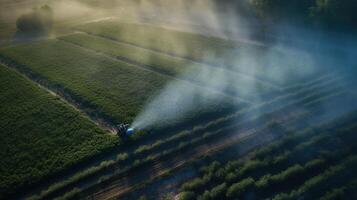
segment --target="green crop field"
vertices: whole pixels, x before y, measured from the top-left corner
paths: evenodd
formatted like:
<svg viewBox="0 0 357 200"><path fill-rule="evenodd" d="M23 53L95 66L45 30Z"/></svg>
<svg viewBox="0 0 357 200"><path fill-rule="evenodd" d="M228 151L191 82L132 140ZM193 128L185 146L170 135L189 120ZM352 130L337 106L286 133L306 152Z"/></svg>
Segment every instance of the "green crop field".
<svg viewBox="0 0 357 200"><path fill-rule="evenodd" d="M63 91L70 93L72 98L78 98L80 104L90 105L90 109L95 109L97 113L103 114L115 122L131 122L151 96L156 94L172 78L123 62L89 51L77 46L58 40L48 40L50 41L39 42L0 49L0 55L9 62L18 65L23 65L25 69L33 72L42 78L49 81L54 88L63 88ZM239 100L228 99L221 101L211 101L210 106L199 106L195 108L197 112L193 112L190 116L187 116L187 120L191 120L197 116L209 113L223 113L229 110L234 106L240 106ZM182 81L181 86L194 89L200 87ZM216 92L205 89L203 93L211 93ZM205 101L208 99L203 99L203 94L200 101Z"/></svg>
<svg viewBox="0 0 357 200"><path fill-rule="evenodd" d="M175 31L146 24L119 23L115 21L104 21L106 22L92 23L82 25L78 27L79 30L107 37L113 39L130 43L154 50L156 50L184 57L196 59L202 59L210 54L219 54L222 48L215 48L218 47L229 48L233 48L234 46L231 42L226 40L212 37L208 37L200 35L185 32Z"/></svg>
<svg viewBox="0 0 357 200"><path fill-rule="evenodd" d="M288 136L277 142L273 143L266 147L258 149L251 153L248 160L237 160L222 164L218 162L213 162L208 166L202 168L201 176L183 184L181 188L182 191L180 199L226 199L244 198L248 195L258 199L295 199L302 196L309 199L333 199L337 198L342 199L348 198L348 192L338 191L342 188L347 188L351 191L356 188L357 175L353 172L357 165L356 148L355 142L357 124L355 123L356 113L352 113L320 127L312 129L307 129Z"/></svg>
<svg viewBox="0 0 357 200"><path fill-rule="evenodd" d="M121 43L116 43L107 39L84 34L76 34L63 37L61 39L78 45L83 47L107 54L116 58L132 61L152 68L157 72L179 77L190 81L197 84L202 85L215 89L220 89L220 85L227 85L227 87L222 90L227 94L236 95L240 98L250 100L267 94L271 94L278 91L279 88L270 83L257 80L253 77L246 76L239 73L227 70L219 66L217 67L210 66L161 53L130 45ZM213 82L208 84L205 80L208 73L217 76L225 77L218 83ZM249 88L254 86L254 89Z"/></svg>
<svg viewBox="0 0 357 200"><path fill-rule="evenodd" d="M0 60L0 200L24 199L29 200L70 200L87 199L106 200L110 199L133 200L228 200L232 199L313 200L357 199L357 135L357 105L355 88L356 46L352 0L342 2L314 0L301 2L294 0L290 3L274 2L270 0L228 1L163 1L147 0L143 1L117 0L104 1L92 0L58 1L30 0L0 0Z"/></svg>
<svg viewBox="0 0 357 200"><path fill-rule="evenodd" d="M233 41L215 37L210 37L198 34L178 31L147 24L142 24L124 23L112 20L90 23L76 27L77 30L85 32L94 35L121 42L175 56L209 64L213 66L224 67L227 69L252 76L273 83L281 85L285 83L285 80L277 79L277 74L285 74L289 77L290 81L297 81L301 80L302 76L306 76L306 69L312 64L309 59L304 60L296 59L297 54L289 53L290 49L258 45L237 41ZM315 74L314 69L309 73ZM303 56L307 56L300 52Z"/></svg>
<svg viewBox="0 0 357 200"><path fill-rule="evenodd" d="M0 64L0 101L2 106L0 108L0 125L1 129L0 152L1 157L0 172L0 198L5 193L10 193L21 187L26 187L47 177L51 174L57 173L79 161L99 153L104 150L110 148L119 143L118 138L108 135L100 129L92 122L77 111L59 99L40 88L35 84L21 76L16 72Z"/></svg>
<svg viewBox="0 0 357 200"><path fill-rule="evenodd" d="M318 108L320 103L325 101L331 99L331 96L340 96L339 92L337 92L339 88L331 85L336 85L336 81L331 81L327 84L324 83L327 77L317 81L313 81L310 83L302 84L300 88L295 90L288 94L277 98L270 102L254 108L245 109L232 115L220 118L207 124L203 123L195 127L191 130L187 130L179 133L172 132L150 140L146 145L140 145L143 143L137 142L135 146L136 149L124 151L120 152L125 154L125 160L118 159L97 167L91 168L66 181L53 185L47 190L40 194L35 196L35 199L44 199L52 197L57 193L65 193L68 198L76 199L84 196L80 196L87 191L78 190L66 192L75 186L85 183L86 177L101 177L102 183L98 185L95 182L88 190L96 189L100 190L101 186L111 182L118 178L120 182L122 176L126 177L126 174L138 170L138 168L145 170L145 166L150 166L149 169L153 168L157 170L166 166L157 165L158 160L165 160L177 156L192 149L203 147L209 144L232 138L237 130L243 129L247 126L251 126L257 128L262 121L267 121L263 132L269 132L269 127L273 127L274 121L278 119L279 113L284 113L284 118L288 118L291 125L294 124L294 119L289 118L296 118L301 120L310 116L293 109L298 105L304 105L311 110ZM325 89L321 90L320 85L325 85L322 87L332 87L329 89ZM259 109L262 113L264 109L265 114L261 115L257 113ZM138 174L134 179L143 179ZM122 169L113 171L118 165ZM261 134L257 134L257 138L262 137ZM192 154L190 158L193 158L194 154ZM155 172L145 172L148 174ZM108 173L113 175L103 175ZM236 124L233 122L240 122Z"/></svg>
<svg viewBox="0 0 357 200"><path fill-rule="evenodd" d="M95 105L98 111L106 113L119 121L129 121L133 118L147 98L159 88L167 81L166 77L154 74L148 71L138 69L133 66L123 63L114 61L87 51L83 51L82 49L60 41L54 40L11 47L0 50L1 54L13 60L17 63L27 66L30 69L54 83L72 91L73 95L82 97L88 102Z"/></svg>

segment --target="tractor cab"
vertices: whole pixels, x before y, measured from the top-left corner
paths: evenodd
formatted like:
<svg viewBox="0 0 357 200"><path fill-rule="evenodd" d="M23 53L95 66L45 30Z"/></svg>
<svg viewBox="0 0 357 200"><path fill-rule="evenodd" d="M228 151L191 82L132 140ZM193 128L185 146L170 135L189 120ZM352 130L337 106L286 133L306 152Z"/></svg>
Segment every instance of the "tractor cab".
<svg viewBox="0 0 357 200"><path fill-rule="evenodd" d="M120 124L115 126L117 127L115 127L117 135L122 137L126 137L131 135L135 133L133 132L135 132L133 128L132 127L131 129L129 124L125 124L124 123Z"/></svg>

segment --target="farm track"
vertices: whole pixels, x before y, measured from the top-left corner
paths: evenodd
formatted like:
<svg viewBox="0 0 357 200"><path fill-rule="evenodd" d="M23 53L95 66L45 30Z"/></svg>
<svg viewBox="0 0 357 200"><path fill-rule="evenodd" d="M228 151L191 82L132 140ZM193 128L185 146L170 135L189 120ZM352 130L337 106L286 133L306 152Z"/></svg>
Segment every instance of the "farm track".
<svg viewBox="0 0 357 200"><path fill-rule="evenodd" d="M243 98L238 96L234 96L231 94L226 93L222 92L219 90L212 87L208 87L201 83L193 81L189 79L186 79L181 77L175 76L169 73L166 73L162 71L156 69L148 65L144 64L128 59L124 57L114 56L112 56L96 50L88 48L82 46L59 38L58 40L62 41L75 46L83 49L84 50L89 51L93 53L98 54L112 60L112 61L119 62L123 62L125 63L141 69L143 70L147 70L151 72L156 73L160 75L166 76L173 80L180 81L182 81L189 84L194 85L205 90L213 92L218 94L223 97L231 99L235 99L243 103L250 105L252 105L252 102Z"/></svg>
<svg viewBox="0 0 357 200"><path fill-rule="evenodd" d="M211 68L222 69L230 73L236 74L243 77L250 79L268 86L274 89L280 91L281 87L273 83L272 82L261 77L257 77L247 73L245 73L241 71L235 70L231 70L227 68L217 67L217 66L207 62L194 60L193 58L179 56L173 53L164 52L156 49L150 48L149 48L122 40L113 39L109 37L102 36L98 34L94 34L89 32L81 31L76 31L76 33L85 34L105 40L107 40L118 44L130 46L136 48L142 49L148 51L158 54L164 55L176 59L184 60L194 64L203 64Z"/></svg>
<svg viewBox="0 0 357 200"><path fill-rule="evenodd" d="M314 85L313 86L317 88L318 88L319 84L322 84L320 83L314 83ZM323 81L322 85L324 82L325 81L327 81L325 79L321 79L322 83ZM312 86L308 83L304 84L307 85L311 87ZM282 100L280 99L278 98L278 100ZM333 84L333 83L334 82L330 83ZM132 149L135 150L135 148ZM302 92L304 91L303 89ZM297 95L299 94L298 92ZM199 136L198 134L197 136Z"/></svg>

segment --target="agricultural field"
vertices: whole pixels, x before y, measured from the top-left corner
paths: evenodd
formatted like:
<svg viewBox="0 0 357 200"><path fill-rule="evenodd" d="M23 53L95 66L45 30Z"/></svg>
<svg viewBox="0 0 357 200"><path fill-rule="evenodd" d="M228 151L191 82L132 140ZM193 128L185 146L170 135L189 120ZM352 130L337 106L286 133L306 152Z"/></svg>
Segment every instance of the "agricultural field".
<svg viewBox="0 0 357 200"><path fill-rule="evenodd" d="M280 85L284 84L286 80L276 79L277 74L286 74L290 81L297 81L307 75L305 71L306 65L312 65L306 60L296 60L297 53L291 53L287 50L277 47L272 47L263 45L253 44L232 40L228 40L191 33L176 31L148 24L123 23L113 20L108 20L103 22L96 22L90 23L76 27L75 29L89 34L132 45L187 59L190 60L202 62L206 64L231 70L273 83ZM316 70L312 70L309 75L315 74ZM302 57L306 57L306 55L298 55ZM299 51L298 54L304 54Z"/></svg>
<svg viewBox="0 0 357 200"><path fill-rule="evenodd" d="M43 181L51 175L60 173L60 171L70 167L80 160L84 160L94 155L104 151L120 143L118 138L108 135L82 114L56 97L45 91L15 71L0 64L0 101L2 105L0 109L1 116L0 120L1 130L1 139L0 144L2 161L0 167L1 180L0 183L0 199L4 194L16 191L20 188L24 189L35 182Z"/></svg>
<svg viewBox="0 0 357 200"><path fill-rule="evenodd" d="M266 96L270 94L278 93L280 88L271 83L258 80L253 77L217 67L210 66L173 56L130 45L121 43L116 43L107 39L84 34L76 34L59 38L62 40L78 45L82 47L91 49L98 52L102 52L118 59L126 60L146 66L158 72L181 78L198 84L202 86L207 86L213 89L219 90L222 84L227 86L222 90L228 95L237 96L244 100L248 100L252 101L261 96ZM206 72L216 76L223 76L226 78L218 83L213 82L208 84L206 81ZM254 87L254 90L244 91L251 87Z"/></svg>
<svg viewBox="0 0 357 200"><path fill-rule="evenodd" d="M290 30L288 26L270 28L272 18L261 19L266 13L261 10L268 5L265 0L248 1L261 8L250 7L253 16L248 26L241 26L240 16L231 21L231 13L215 13L222 8L208 4L162 3L157 8L151 0L138 2L114 1L100 3L95 0L87 1L27 1L19 0L15 2L5 0L1 5L20 8L11 16L15 24L0 18L0 38L6 40L6 45L0 46L0 144L0 199L56 200L89 199L155 200L272 199L276 200L295 199L357 199L356 149L357 111L354 54L344 53L354 50L353 45L334 44L334 40L326 42L319 32L312 31L318 37L304 38L306 32L295 29L274 35L276 30ZM18 31L20 37L11 41L1 35L10 28L12 32ZM295 31L300 36L286 40L285 35ZM238 35L247 27L254 27L247 35ZM330 44L317 46L314 40ZM202 27L202 33L193 27Z"/></svg>
<svg viewBox="0 0 357 200"><path fill-rule="evenodd" d="M59 85L66 89L71 91L75 97L84 97L85 101L95 105L97 111L107 113L115 119L119 121L129 121L129 119L134 117L140 105L150 93L155 92L155 89L163 85L167 81L166 77L154 74L150 72L138 69L125 63L115 62L111 60L63 42L55 40L51 40L28 45L24 45L6 48L1 50L1 54L12 62L27 66L32 71L42 77L51 81L55 85ZM131 100L130 96L137 96ZM113 99L110 101L105 99Z"/></svg>
<svg viewBox="0 0 357 200"><path fill-rule="evenodd" d="M146 24L119 23L115 21L105 21L107 22L93 23L86 24L78 27L78 30L106 37L114 40L118 40L150 49L184 57L194 59L204 59L205 54L211 53L214 54L219 54L222 50L234 48L233 44L229 41L217 38L202 36L195 34L186 33L186 32L175 31ZM160 37L157 37L159 33ZM219 48L214 48L218 46Z"/></svg>
<svg viewBox="0 0 357 200"><path fill-rule="evenodd" d="M50 41L38 42L28 45L22 45L1 49L0 54L6 61L15 65L25 65L24 69L33 72L38 79L43 79L52 87L59 90L63 93L70 94L70 98L75 98L80 105L84 104L85 110L88 109L89 114L93 110L112 122L131 122L151 95L156 93L171 78L160 74L153 72L125 62L114 60L59 40L48 40ZM217 110L228 110L232 105L213 102L211 108L217 107ZM203 109L198 107L197 112L205 112ZM188 84L187 87L195 87ZM208 110L207 112L213 112Z"/></svg>
<svg viewBox="0 0 357 200"><path fill-rule="evenodd" d="M314 128L308 128L285 137L280 140L262 148L256 150L249 155L249 159L233 160L222 164L216 161L201 169L201 173L200 177L190 180L182 185L180 199L224 199L247 198L247 196L256 199L295 199L301 197L309 199L341 199L356 198L354 191L356 188L356 174L354 173L357 163L355 138L356 122L355 123L356 113L352 113L322 126Z"/></svg>

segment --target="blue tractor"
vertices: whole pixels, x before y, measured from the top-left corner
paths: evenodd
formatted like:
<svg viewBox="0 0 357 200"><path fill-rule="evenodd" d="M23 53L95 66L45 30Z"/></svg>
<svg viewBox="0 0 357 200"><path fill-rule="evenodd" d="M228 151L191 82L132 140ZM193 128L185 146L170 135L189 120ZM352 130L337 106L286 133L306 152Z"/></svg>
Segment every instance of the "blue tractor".
<svg viewBox="0 0 357 200"><path fill-rule="evenodd" d="M129 127L131 126L128 124L127 124L121 123L123 124L116 125L115 129L116 128L117 135L121 136L122 137L127 137L135 133L134 129Z"/></svg>

